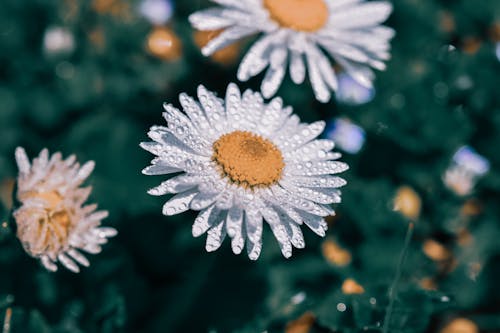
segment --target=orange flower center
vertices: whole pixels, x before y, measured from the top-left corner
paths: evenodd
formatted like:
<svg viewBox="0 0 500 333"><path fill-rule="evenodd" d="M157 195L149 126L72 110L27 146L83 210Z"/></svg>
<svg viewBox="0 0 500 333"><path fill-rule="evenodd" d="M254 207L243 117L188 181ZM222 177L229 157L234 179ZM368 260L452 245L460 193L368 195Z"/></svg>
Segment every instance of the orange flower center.
<svg viewBox="0 0 500 333"><path fill-rule="evenodd" d="M280 26L300 31L311 32L319 30L327 23L329 14L328 8L324 0L263 0L263 5L269 12L272 19L277 22Z"/></svg>
<svg viewBox="0 0 500 333"><path fill-rule="evenodd" d="M231 181L246 188L261 187L265 187L270 186L278 182L281 177L284 166L285 166L281 152L272 142L258 135L245 131L236 131L222 136L213 144L213 154L212 159L219 165L224 176L229 177Z"/></svg>
<svg viewBox="0 0 500 333"><path fill-rule="evenodd" d="M36 218L37 223L29 225L18 224L18 233L24 244L28 247L31 254L36 256L48 252L57 253L66 245L72 225L71 219L72 213L65 207L59 205L63 200L62 196L56 191L44 192L29 191L19 196L21 201L31 198L43 199L47 203L44 207L44 214L39 210L30 209L26 210L20 210L20 214L26 214ZM18 221L34 221L26 216L19 216Z"/></svg>

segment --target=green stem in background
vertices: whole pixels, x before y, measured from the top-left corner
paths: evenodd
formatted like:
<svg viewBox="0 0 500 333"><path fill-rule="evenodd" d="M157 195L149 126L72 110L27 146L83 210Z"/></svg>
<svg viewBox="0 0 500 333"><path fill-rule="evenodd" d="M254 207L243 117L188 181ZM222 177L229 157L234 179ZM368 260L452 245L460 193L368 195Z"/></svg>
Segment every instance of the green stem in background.
<svg viewBox="0 0 500 333"><path fill-rule="evenodd" d="M397 292L397 288L402 272L402 267L404 263L408 250L413 233L414 229L414 223L410 221L408 228L405 239L403 248L400 254L398 263L393 281L389 289L389 302L384 320L384 325L382 331L384 333L388 333L389 331L390 320L392 315L395 300Z"/></svg>

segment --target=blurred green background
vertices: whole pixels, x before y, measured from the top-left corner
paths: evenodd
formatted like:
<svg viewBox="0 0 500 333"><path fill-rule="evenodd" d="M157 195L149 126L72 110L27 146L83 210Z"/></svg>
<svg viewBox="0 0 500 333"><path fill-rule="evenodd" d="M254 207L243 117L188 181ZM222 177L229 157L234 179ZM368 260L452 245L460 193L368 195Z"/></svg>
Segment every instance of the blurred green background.
<svg viewBox="0 0 500 333"><path fill-rule="evenodd" d="M337 98L327 104L316 103L310 87L293 85L288 77L277 94L306 122L323 119L331 124L326 135L333 135L333 119L340 117L360 126L356 135L366 140L360 152L345 152L343 158L352 167L344 176L348 181L335 218L329 218L330 228L324 240L305 230L307 249L295 251L291 260L283 259L269 229L264 234L264 250L257 263L232 254L228 241L215 253L204 252L205 239L191 237L192 212L172 217L161 216L162 198L149 197L145 192L164 178L140 175L152 157L138 147L152 124L164 124L161 105L164 100L178 105L177 96L183 91L193 96L199 83L223 96L228 83L234 81L237 65L252 39L246 40L211 59L202 56L198 48L212 36L193 32L186 16L210 4L203 0L89 0L0 0L0 190L2 217L9 209L12 184L17 172L14 160L14 147L22 145L32 158L44 147L67 154L76 153L79 161L96 160L96 169L88 182L94 187L92 200L111 213L104 223L120 230L99 255L91 256L91 266L78 274L67 272L48 273L25 252L5 223L0 228L0 330L5 333L46 332L285 332L381 332L391 286L409 221L415 221L415 229L397 291L388 332L425 332L462 333L500 332L500 246L500 4L498 0L393 0L394 12L386 24L397 30L387 71L378 73L374 91L367 91L347 80ZM464 196L442 181L459 146L470 145L489 161L490 169ZM261 76L239 86L258 90ZM343 285L345 279L354 279L359 285Z"/></svg>

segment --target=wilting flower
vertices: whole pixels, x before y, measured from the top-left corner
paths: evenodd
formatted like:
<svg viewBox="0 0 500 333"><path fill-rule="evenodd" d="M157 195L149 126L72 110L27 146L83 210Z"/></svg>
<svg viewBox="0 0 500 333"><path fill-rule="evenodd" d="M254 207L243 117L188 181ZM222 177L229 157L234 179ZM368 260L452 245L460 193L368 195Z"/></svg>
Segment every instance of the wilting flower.
<svg viewBox="0 0 500 333"><path fill-rule="evenodd" d="M324 236L327 226L323 217L335 213L329 204L341 202L338 188L346 183L343 179L332 175L346 170L348 166L344 163L336 161L341 155L330 151L335 147L332 141L315 139L324 130L325 124L322 120L311 124L301 123L290 107L283 108L281 98L276 98L265 105L260 94L247 90L241 95L236 84L229 84L224 102L202 86L198 87L199 103L184 93L180 94L180 102L186 114L169 104L163 105L166 111L163 115L169 126L153 126L148 133L153 142L144 142L140 146L157 156L142 173L149 175L178 174L148 192L153 195L175 194L163 207L164 215L174 215L191 209L200 211L192 227L193 236L197 237L207 232L206 251L213 251L219 248L227 233L231 239L233 252L239 254L245 245L250 259L256 260L261 253L263 221L267 222L279 243L284 257L291 257L292 245L301 249L305 245L300 225L304 223L320 236Z"/></svg>
<svg viewBox="0 0 500 333"><path fill-rule="evenodd" d="M88 266L89 262L79 250L94 254L101 252L101 245L106 243L108 237L116 236L117 232L114 228L106 227L100 227L101 220L108 216L108 211L96 211L97 205L83 205L91 192L91 187L79 187L90 174L94 167L94 162L88 162L81 166L77 163L74 155L62 161L61 153L56 153L49 157L48 149L43 149L37 158L31 164L23 148L17 147L15 155L19 171L16 196L21 205L13 213L17 226L17 235L27 253L35 258L39 258L44 267L51 271L57 271L57 261L73 272L79 272L78 264Z"/></svg>
<svg viewBox="0 0 500 333"><path fill-rule="evenodd" d="M289 64L290 75L294 83L299 84L303 82L307 71L316 97L319 101L326 102L331 98L330 90L337 91L338 84L336 76L328 57L330 57L359 83L367 87L371 87L374 76L372 68L384 70L386 66L384 62L390 58L389 41L394 35L394 29L380 25L389 15L392 10L391 3L384 1L342 0L211 0L221 6L200 11L191 15L189 20L197 30L226 30L208 43L202 50L203 55L211 55L216 51L246 36L262 33L261 37L250 49L239 65L238 80L245 81L268 68L261 86L262 95L267 98L273 96L281 84Z"/></svg>

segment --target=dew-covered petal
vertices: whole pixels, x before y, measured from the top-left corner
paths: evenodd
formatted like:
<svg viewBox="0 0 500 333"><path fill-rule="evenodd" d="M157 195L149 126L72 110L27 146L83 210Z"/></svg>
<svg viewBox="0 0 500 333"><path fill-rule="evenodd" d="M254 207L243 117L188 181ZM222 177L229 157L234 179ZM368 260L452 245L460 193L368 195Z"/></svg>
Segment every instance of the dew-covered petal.
<svg viewBox="0 0 500 333"><path fill-rule="evenodd" d="M347 164L342 162L334 161L313 161L315 162L295 163L290 163L286 165L285 170L286 174L302 176L311 176L333 174L339 173L344 171L349 168Z"/></svg>
<svg viewBox="0 0 500 333"><path fill-rule="evenodd" d="M292 246L290 242L286 228L281 221L278 214L275 210L270 207L265 207L267 208L262 209L262 214L264 218L268 223L275 237L279 244L282 253L285 258L291 257L292 253Z"/></svg>
<svg viewBox="0 0 500 333"><path fill-rule="evenodd" d="M186 211L189 209L189 205L191 201L196 195L199 191L196 189L192 189L175 195L169 200L164 204L162 211L164 215L169 216L178 214Z"/></svg>
<svg viewBox="0 0 500 333"><path fill-rule="evenodd" d="M217 192L200 192L195 195L191 201L190 206L191 210L200 210L205 208L211 205L216 201L220 194Z"/></svg>
<svg viewBox="0 0 500 333"><path fill-rule="evenodd" d="M316 215L321 216L325 216L329 215L329 211L324 209L325 208L309 200L294 195L280 186L273 186L270 190L270 195L274 196L275 200L279 203L285 204L310 213Z"/></svg>
<svg viewBox="0 0 500 333"><path fill-rule="evenodd" d="M245 221L246 233L248 238L252 243L256 243L261 240L263 227L263 219L260 211L251 208L245 209Z"/></svg>
<svg viewBox="0 0 500 333"><path fill-rule="evenodd" d="M195 101L192 97L182 92L179 96L179 100L183 108L183 110L188 116L191 121L196 128L206 134L206 130L210 127L207 119L199 103Z"/></svg>
<svg viewBox="0 0 500 333"><path fill-rule="evenodd" d="M218 219L220 212L214 205L201 210L194 222L192 228L192 233L194 237L198 237L206 232L215 222Z"/></svg>
<svg viewBox="0 0 500 333"><path fill-rule="evenodd" d="M302 187L321 188L336 188L344 186L347 182L343 178L334 176L325 175L321 176L307 177L302 176L298 176L290 177L287 181L296 186Z"/></svg>
<svg viewBox="0 0 500 333"><path fill-rule="evenodd" d="M305 144L309 142L315 138L322 133L325 127L325 121L317 121L308 125L304 126L290 137L286 138L285 134L277 138L278 144L282 151L286 152L291 150L295 150Z"/></svg>
<svg viewBox="0 0 500 333"><path fill-rule="evenodd" d="M156 196L164 195L168 193L172 193L172 194L186 191L198 185L202 181L201 177L187 174L183 174L178 176L171 178L163 182L159 185L155 187L148 190L148 194Z"/></svg>
<svg viewBox="0 0 500 333"><path fill-rule="evenodd" d="M240 207L236 206L232 206L229 210L227 214L226 225L228 235L233 239L236 235L241 234L243 221L243 211Z"/></svg>
<svg viewBox="0 0 500 333"><path fill-rule="evenodd" d="M313 232L322 237L326 236L326 231L328 227L326 221L321 217L307 213L302 211L298 213L302 216L304 222Z"/></svg>
<svg viewBox="0 0 500 333"><path fill-rule="evenodd" d="M313 189L305 187L298 187L285 180L282 180L278 183L294 195L300 197L304 199L313 201L317 203L324 204L330 204L338 202L337 196L331 196L321 192L322 191L317 191Z"/></svg>
<svg viewBox="0 0 500 333"><path fill-rule="evenodd" d="M218 222L214 227L209 230L208 229L205 248L207 252L212 252L217 250L221 245L226 235L226 231L224 227L224 217L221 217L221 221Z"/></svg>
<svg viewBox="0 0 500 333"><path fill-rule="evenodd" d="M199 85L197 91L199 100L204 110L209 123L210 123L211 127L216 129L219 133L224 128L226 117L225 109L223 104L223 100L216 97L214 93L207 90L203 85Z"/></svg>

